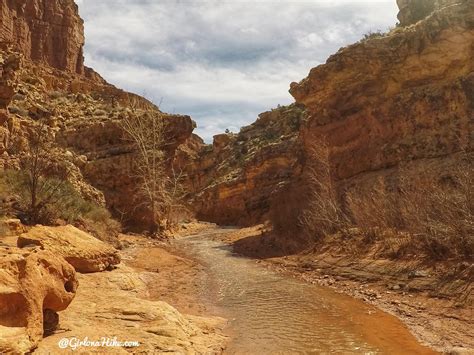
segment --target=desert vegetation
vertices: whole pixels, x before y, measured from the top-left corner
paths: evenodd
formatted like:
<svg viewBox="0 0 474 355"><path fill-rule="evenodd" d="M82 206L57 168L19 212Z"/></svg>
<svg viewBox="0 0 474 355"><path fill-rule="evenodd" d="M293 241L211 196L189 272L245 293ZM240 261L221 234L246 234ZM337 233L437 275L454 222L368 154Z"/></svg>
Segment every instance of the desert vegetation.
<svg viewBox="0 0 474 355"><path fill-rule="evenodd" d="M305 235L313 239L320 240L325 236L336 232L345 228L349 225L349 220L347 215L341 208L338 199L337 191L332 174L329 158L329 148L325 139L319 139L319 143L311 145L307 168L307 179L308 199L307 206L302 212L299 218L299 222L303 229Z"/></svg>
<svg viewBox="0 0 474 355"><path fill-rule="evenodd" d="M98 237L104 238L108 235L114 235L120 230L119 222L114 221L106 208L84 198L75 186L69 181L70 173L67 164L59 158L60 154L55 146L47 126L43 121L39 121L31 130L27 146L19 158L19 169L8 169L4 171L0 180L0 216L9 217L18 217L25 225L55 225L59 223L67 223L83 225Z"/></svg>
<svg viewBox="0 0 474 355"><path fill-rule="evenodd" d="M331 172L330 151L324 138L320 138L318 144L311 147L305 174L307 197L306 206L298 215L299 226L306 239L313 243L321 242L325 237L339 233L347 236L356 234L364 236L363 248L367 248L370 244L379 243L381 255L399 258L416 255L421 255L432 260L460 259L472 260L474 253L474 170L469 163L469 158L465 153L460 165L449 172L439 175L434 167L415 173L411 171L409 164L399 166L396 171L397 183L381 180L369 194L358 195L337 187Z"/></svg>
<svg viewBox="0 0 474 355"><path fill-rule="evenodd" d="M121 121L121 126L125 133L125 138L133 144L136 150L136 155L132 169L130 173L133 179L137 181L135 188L135 208L141 208L148 211L149 221L149 232L154 235L161 231L172 227L180 210L185 209L182 202L185 195L185 191L182 184L184 177L183 173L175 171L168 163L165 150L165 117L157 110L140 110L131 105L133 114L127 117Z"/></svg>

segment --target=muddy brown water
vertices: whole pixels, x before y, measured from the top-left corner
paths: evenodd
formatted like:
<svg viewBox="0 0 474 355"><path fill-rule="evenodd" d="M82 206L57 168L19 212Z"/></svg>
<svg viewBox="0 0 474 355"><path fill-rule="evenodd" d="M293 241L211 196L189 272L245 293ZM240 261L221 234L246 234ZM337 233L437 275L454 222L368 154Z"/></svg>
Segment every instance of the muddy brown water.
<svg viewBox="0 0 474 355"><path fill-rule="evenodd" d="M184 238L175 242L177 247L206 266L206 274L200 282L200 297L202 302L218 310L229 322L227 331L231 339L225 351L228 354L322 354L326 353L353 354L433 354L431 350L421 345L399 320L363 302L321 286L309 284L271 270L251 259L234 255L229 246L215 239L212 234L226 232L218 230Z"/></svg>

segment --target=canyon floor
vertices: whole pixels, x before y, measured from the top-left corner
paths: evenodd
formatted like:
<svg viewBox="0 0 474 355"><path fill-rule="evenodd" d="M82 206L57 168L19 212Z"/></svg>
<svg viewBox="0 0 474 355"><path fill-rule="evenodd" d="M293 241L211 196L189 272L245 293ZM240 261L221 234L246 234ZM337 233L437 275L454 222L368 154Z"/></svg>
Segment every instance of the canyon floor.
<svg viewBox="0 0 474 355"><path fill-rule="evenodd" d="M58 343L63 338L98 340L104 337L121 341L138 341L141 346L128 348L78 347L79 353L130 352L134 353L249 354L325 353L333 352L352 353L429 354L437 352L468 353L474 350L472 310L449 299L430 297L425 293L406 290L401 281L368 267L361 268L349 263L336 262L327 255L315 259L310 253L287 256L243 257L233 252L245 253L242 243L250 249L249 240L258 245L262 226L245 229L220 228L211 225L185 226L167 241L154 240L137 235L120 235L123 248L120 252L123 262L111 271L79 275L79 287L75 299L65 311L60 312L60 328L42 341L35 353L44 354L59 352Z"/></svg>

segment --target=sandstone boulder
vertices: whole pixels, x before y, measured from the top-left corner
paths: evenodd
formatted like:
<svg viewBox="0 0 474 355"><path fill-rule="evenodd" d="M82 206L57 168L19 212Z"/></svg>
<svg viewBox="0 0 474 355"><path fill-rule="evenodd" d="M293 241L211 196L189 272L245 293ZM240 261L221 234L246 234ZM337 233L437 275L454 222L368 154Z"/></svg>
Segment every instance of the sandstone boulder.
<svg viewBox="0 0 474 355"><path fill-rule="evenodd" d="M49 251L41 250L37 248L25 250L7 247L0 247L0 354L24 354L35 348L44 335L45 329L49 331L53 330L57 324L58 318L56 312L64 310L74 298L78 283L74 269L61 257Z"/></svg>
<svg viewBox="0 0 474 355"><path fill-rule="evenodd" d="M87 233L82 231L71 225L55 227L37 226L33 228L28 232L21 235L18 239L18 247L22 248L31 245L39 246L56 254L61 256L75 268L79 272L85 273L103 271L121 262L117 250Z"/></svg>
<svg viewBox="0 0 474 355"><path fill-rule="evenodd" d="M58 353L58 342L63 338L97 341L104 337L115 337L119 341L134 341L139 343L139 347L131 347L127 349L119 347L107 348L100 347L96 348L83 347L78 349L73 353L84 354L112 353L117 354L162 354L166 353L179 354L216 354L221 353L222 344L225 339L218 331L224 324L224 320L216 317L206 318L184 315L165 302L150 299L148 287L144 281L148 274L140 272L123 264L109 273L78 274L81 286L74 301L66 311L61 314L61 328L66 331L56 333L43 339L34 354L45 355Z"/></svg>

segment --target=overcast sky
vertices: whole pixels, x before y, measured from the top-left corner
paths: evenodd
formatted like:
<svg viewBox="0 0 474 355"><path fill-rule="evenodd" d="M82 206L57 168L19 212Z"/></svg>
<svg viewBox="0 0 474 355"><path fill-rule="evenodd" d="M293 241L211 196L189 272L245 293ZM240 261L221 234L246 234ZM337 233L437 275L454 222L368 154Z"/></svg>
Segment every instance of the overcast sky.
<svg viewBox="0 0 474 355"><path fill-rule="evenodd" d="M359 40L368 31L385 30L396 23L397 8L394 0L332 0L294 1L266 0L253 1L231 0L187 1L175 0L76 0L85 23L86 42L85 51L86 65L92 67L111 83L124 89L146 96L157 104L162 100L162 111L191 115L198 124L197 133L209 142L214 134L222 133L227 127L236 133L241 126L254 122L259 113L294 101L288 92L290 82L304 79L311 68L325 62L328 56L341 47Z"/></svg>

